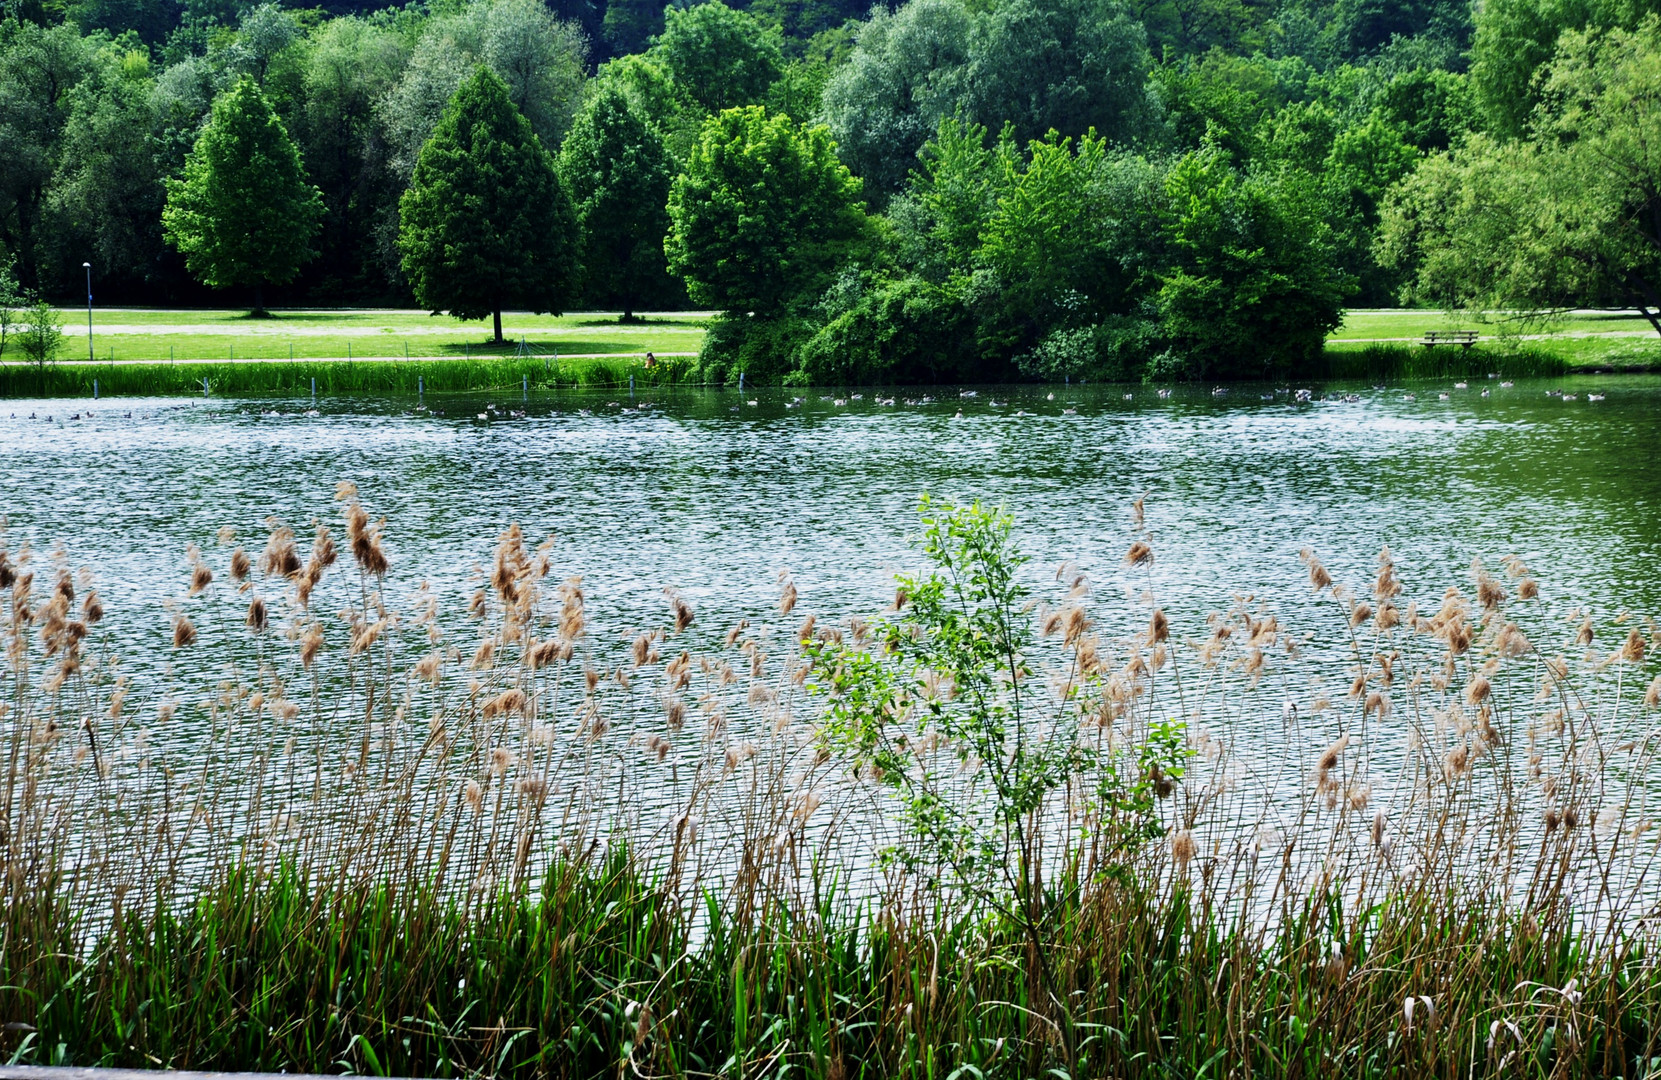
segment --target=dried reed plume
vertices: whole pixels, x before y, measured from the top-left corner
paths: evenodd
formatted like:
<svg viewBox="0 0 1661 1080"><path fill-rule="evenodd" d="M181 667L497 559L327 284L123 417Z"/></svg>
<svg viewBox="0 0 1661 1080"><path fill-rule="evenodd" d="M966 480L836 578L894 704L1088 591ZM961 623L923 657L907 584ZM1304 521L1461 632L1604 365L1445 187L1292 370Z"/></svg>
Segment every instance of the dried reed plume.
<svg viewBox="0 0 1661 1080"><path fill-rule="evenodd" d="M300 572L302 565L295 543L293 530L279 525L272 530L260 559L260 571L266 575L293 578Z"/></svg>
<svg viewBox="0 0 1661 1080"><path fill-rule="evenodd" d="M344 510L348 541L354 559L364 574L374 577L382 577L387 573L390 564L382 545L382 534L384 527L384 520L372 523L367 512L354 497L347 504Z"/></svg>

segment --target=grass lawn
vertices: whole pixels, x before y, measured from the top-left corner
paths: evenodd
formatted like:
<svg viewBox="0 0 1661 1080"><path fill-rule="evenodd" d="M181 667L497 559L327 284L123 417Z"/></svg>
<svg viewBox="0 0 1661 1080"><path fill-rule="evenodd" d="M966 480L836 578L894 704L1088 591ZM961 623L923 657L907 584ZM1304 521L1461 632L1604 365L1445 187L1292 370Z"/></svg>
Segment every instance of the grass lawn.
<svg viewBox="0 0 1661 1080"><path fill-rule="evenodd" d="M1432 310L1355 309L1346 313L1344 322L1329 340L1335 344L1346 341L1419 340L1429 330L1476 330L1484 339L1513 337L1558 339L1565 337L1657 337L1645 318L1631 312L1578 311L1564 314L1547 322L1525 321L1496 316L1479 321L1467 316Z"/></svg>
<svg viewBox="0 0 1661 1080"><path fill-rule="evenodd" d="M586 313L552 317L504 312L502 329L512 343L502 346L491 344L489 322L465 322L411 310L295 310L274 312L272 318L252 319L243 311L203 310L93 309L93 343L99 363L131 361L215 362L257 360L435 357L455 358L516 353L523 338L527 349L539 356L556 353L563 356L697 353L708 318L695 313L655 314L624 325L613 315ZM65 361L85 358L85 310L65 309Z"/></svg>
<svg viewBox="0 0 1661 1080"><path fill-rule="evenodd" d="M1491 316L1484 320L1433 310L1369 310L1348 311L1343 324L1328 340L1328 349L1340 352L1363 349L1373 344L1386 343L1413 346L1430 330L1477 330L1483 348L1534 348L1562 357L1569 367L1640 371L1661 368L1661 339L1646 320L1633 312L1583 311L1569 312L1544 322Z"/></svg>
<svg viewBox="0 0 1661 1080"><path fill-rule="evenodd" d="M664 358L695 356L701 347L709 321L707 312L655 313L625 325L614 313L581 313L559 316L504 312L505 345L491 344L489 322L464 322L414 309L293 309L255 320L240 310L174 310L102 308L93 310L93 343L100 373L85 364L85 310L63 309L66 340L59 360L84 362L76 379L100 378L104 387L196 385L206 376L212 385L263 391L276 374L232 371L258 361L401 361L406 358L486 363L487 367L428 372L427 384L455 381L458 386L524 375L488 364L515 358L522 347L536 358L558 357L566 367L542 365L544 377L556 382L626 382L630 372L608 366L653 352ZM1392 370L1488 368L1519 360L1518 352L1554 357L1574 369L1661 371L1661 341L1644 318L1630 312L1576 311L1542 322L1493 317L1483 320L1439 311L1358 309L1347 313L1343 325L1329 338L1328 349L1345 371L1352 352L1386 350L1400 355L1380 361ZM1471 355L1439 349L1421 354L1418 344L1427 330L1476 329L1481 343ZM392 375L377 368L351 375L326 372L329 383L368 380L376 386ZM308 386L315 372L295 369L278 381ZM144 366L153 374L119 379L113 367ZM674 373L658 372L657 378L684 378L679 364Z"/></svg>

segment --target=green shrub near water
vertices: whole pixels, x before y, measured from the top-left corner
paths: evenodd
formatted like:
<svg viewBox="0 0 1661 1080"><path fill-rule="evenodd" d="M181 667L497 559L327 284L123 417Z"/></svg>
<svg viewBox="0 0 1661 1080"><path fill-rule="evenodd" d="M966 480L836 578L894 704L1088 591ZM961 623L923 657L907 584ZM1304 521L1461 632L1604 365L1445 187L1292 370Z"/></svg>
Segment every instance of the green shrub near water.
<svg viewBox="0 0 1661 1080"><path fill-rule="evenodd" d="M749 370L755 386L757 371L780 371L750 351L767 337L750 334L727 335L723 320L711 329L711 343L702 358L663 356L651 370L636 358L587 358L552 360L532 357L418 360L146 363L25 365L0 365L0 397L92 397L95 379L99 396L201 396L206 377L210 396L309 395L313 378L319 394L379 393L415 394L421 379L426 390L437 393L516 389L528 378L530 388L627 386L632 375L639 386L735 381L739 370ZM1343 380L1418 379L1557 376L1572 370L1564 359L1539 348L1512 350L1441 348L1377 344L1358 350L1326 349L1314 377ZM805 349L816 382L841 383L877 373L843 368L845 355L830 331L821 331ZM1046 373L1078 375L1064 348L1074 344L1070 340L1034 351L1034 363L1047 362ZM964 373L950 369L950 357L940 353L933 374L950 378ZM779 335L794 340L806 331L799 323L779 326ZM1100 350L1101 331L1085 346L1093 358Z"/></svg>
<svg viewBox="0 0 1661 1080"><path fill-rule="evenodd" d="M99 396L202 396L204 378L213 396L309 395L314 378L318 394L371 393L415 394L420 386L433 393L518 389L528 380L530 388L627 386L632 375L639 385L670 385L691 381L693 366L689 357L664 357L650 370L637 358L580 358L556 360L538 357L489 358L404 361L280 361L237 363L184 363L58 364L42 370L18 365L0 366L0 397L92 397L96 379Z"/></svg>

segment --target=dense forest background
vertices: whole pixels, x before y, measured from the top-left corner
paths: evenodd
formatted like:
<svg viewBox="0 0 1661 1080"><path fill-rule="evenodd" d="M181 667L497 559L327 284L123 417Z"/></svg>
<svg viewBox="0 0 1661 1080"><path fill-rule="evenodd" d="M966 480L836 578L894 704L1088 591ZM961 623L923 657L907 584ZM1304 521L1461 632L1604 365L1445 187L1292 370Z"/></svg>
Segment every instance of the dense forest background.
<svg viewBox="0 0 1661 1080"><path fill-rule="evenodd" d="M716 371L794 372L801 378L1208 374L1294 366L1316 349L1345 306L1404 302L1648 303L1661 206L1654 162L1637 161L1637 189L1595 193L1604 216L1555 222L1545 208L1591 198L1600 157L1576 171L1554 155L1620 137L1607 96L1625 85L1637 125L1654 124L1655 0L422 0L239 4L236 0L0 0L0 250L23 287L68 301L84 289L82 261L93 262L100 303L240 303L189 275L162 235L165 180L178 176L215 99L246 76L258 84L295 142L325 206L314 257L275 303L411 306L399 258L399 206L424 144L469 73L484 65L498 76L577 194L590 269L575 307L723 309L704 362ZM770 234L791 239L790 256L763 268L767 286L723 278L736 259L730 248L697 250L690 223L661 251L672 214L740 181L722 147L799 144L820 124L849 184L762 179ZM1505 246L1534 224L1537 250L1519 254Z"/></svg>

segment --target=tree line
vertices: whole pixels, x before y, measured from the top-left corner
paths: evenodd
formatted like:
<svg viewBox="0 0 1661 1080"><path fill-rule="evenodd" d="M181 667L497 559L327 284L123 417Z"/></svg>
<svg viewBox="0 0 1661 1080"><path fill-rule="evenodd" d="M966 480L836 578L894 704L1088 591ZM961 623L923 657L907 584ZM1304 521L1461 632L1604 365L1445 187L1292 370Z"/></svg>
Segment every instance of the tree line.
<svg viewBox="0 0 1661 1080"><path fill-rule="evenodd" d="M1413 0L916 0L859 11L843 0L673 0L436 0L393 7L354 1L304 8L214 0L0 0L0 260L23 293L72 297L90 260L105 301L193 303L224 294L243 302L415 303L466 318L496 317L502 308L651 310L693 304L718 309L701 361L710 377L816 381L981 378L1229 377L1291 373L1311 363L1347 305L1642 306L1661 330L1660 32L1654 0Z"/></svg>

